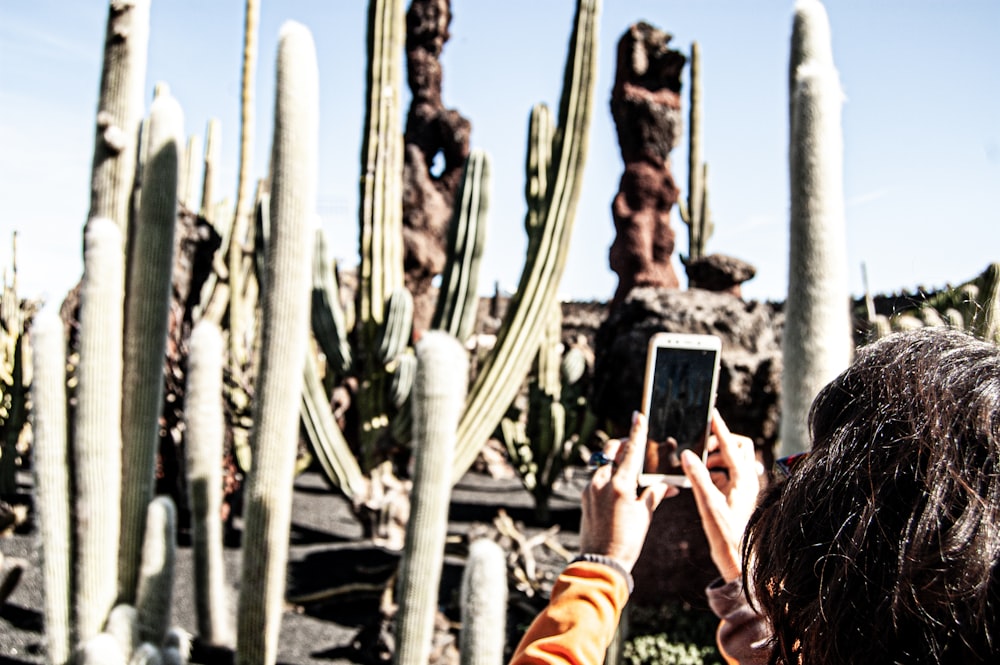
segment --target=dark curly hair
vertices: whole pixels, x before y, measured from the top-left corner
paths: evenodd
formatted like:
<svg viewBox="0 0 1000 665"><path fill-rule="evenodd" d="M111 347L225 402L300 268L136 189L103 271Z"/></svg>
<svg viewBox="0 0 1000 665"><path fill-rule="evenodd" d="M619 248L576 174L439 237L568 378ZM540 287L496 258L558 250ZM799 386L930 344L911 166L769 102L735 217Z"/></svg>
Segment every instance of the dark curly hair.
<svg viewBox="0 0 1000 665"><path fill-rule="evenodd" d="M935 328L891 335L859 351L855 363L819 393L810 412L812 451L787 480L766 490L748 526L743 556L746 587L773 629L771 664L976 662L990 660L999 638L1000 582L996 568L1000 557L1000 348L955 330Z"/></svg>

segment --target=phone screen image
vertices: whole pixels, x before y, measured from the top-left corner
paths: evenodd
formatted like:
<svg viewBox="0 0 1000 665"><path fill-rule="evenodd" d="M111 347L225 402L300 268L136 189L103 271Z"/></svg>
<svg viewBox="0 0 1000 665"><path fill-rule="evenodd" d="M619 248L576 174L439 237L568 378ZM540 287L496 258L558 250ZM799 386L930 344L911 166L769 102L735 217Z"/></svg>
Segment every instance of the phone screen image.
<svg viewBox="0 0 1000 665"><path fill-rule="evenodd" d="M648 423L648 441L644 472L648 474L681 474L680 453L689 448L701 457L706 442L711 406L714 400L717 353L710 349L656 347L652 366L653 374L647 413Z"/></svg>

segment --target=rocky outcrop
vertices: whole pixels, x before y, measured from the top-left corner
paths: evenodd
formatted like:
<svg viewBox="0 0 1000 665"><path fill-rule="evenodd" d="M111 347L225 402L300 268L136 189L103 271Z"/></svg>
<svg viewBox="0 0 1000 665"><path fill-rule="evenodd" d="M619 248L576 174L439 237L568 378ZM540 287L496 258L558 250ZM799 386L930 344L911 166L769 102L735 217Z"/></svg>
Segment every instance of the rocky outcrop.
<svg viewBox="0 0 1000 665"><path fill-rule="evenodd" d="M609 253L610 268L620 277L612 305L616 305L636 286L678 288L679 282L671 262L675 237L669 218L671 207L677 202L679 193L670 169L669 154L679 140L682 124L680 90L680 76L687 58L679 52L668 48L671 35L641 21L631 26L618 43L616 76L611 98L611 111L615 121L620 149L625 166L618 193L612 202L612 213L617 234Z"/></svg>
<svg viewBox="0 0 1000 665"><path fill-rule="evenodd" d="M447 236L455 198L469 151L471 124L454 109L445 109L442 99L442 68L439 60L444 44L450 37L448 29L451 17L450 0L412 0L407 15L406 57L408 82L412 95L404 136L403 213L404 260L405 284L414 297L414 329L419 332L427 328L433 315L436 293L431 290L432 280L443 271L446 262Z"/></svg>
<svg viewBox="0 0 1000 665"><path fill-rule="evenodd" d="M661 331L713 334L723 338L717 407L732 430L751 437L765 468L770 468L778 432L782 316L779 305L743 300L730 294L696 289L685 290L638 288L631 291L600 326L595 340L596 358L590 408L613 426L612 437L625 434L633 411L640 408L647 344L651 334ZM642 554L633 572L637 585L631 601L640 605L658 605L667 600L680 600L699 606L704 606L704 586L717 575L708 553L708 549L690 491L665 502L657 512Z"/></svg>

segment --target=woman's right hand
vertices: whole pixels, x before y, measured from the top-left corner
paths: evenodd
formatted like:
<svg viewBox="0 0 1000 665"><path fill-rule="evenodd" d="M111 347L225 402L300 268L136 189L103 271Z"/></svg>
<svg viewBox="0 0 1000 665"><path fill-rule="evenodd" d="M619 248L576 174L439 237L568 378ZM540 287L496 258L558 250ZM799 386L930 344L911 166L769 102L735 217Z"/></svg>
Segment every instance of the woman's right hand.
<svg viewBox="0 0 1000 665"><path fill-rule="evenodd" d="M719 413L714 412L711 425L712 436L708 440L708 466L692 451L684 451L681 460L685 473L692 483L692 489L710 549L712 559L724 581L728 582L741 577L741 562L740 545L747 524L756 504L760 483L753 441L747 437L731 433Z"/></svg>

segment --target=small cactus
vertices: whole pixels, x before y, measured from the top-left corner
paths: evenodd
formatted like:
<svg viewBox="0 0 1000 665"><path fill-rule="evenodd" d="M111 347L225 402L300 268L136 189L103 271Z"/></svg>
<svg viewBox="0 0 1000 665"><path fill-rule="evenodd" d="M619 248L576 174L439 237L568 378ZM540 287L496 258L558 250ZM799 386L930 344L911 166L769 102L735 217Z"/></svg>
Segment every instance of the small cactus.
<svg viewBox="0 0 1000 665"><path fill-rule="evenodd" d="M505 551L495 542L481 537L470 544L468 557L462 578L460 591L461 606L460 661L463 665L501 665L504 661L507 601L507 568Z"/></svg>

